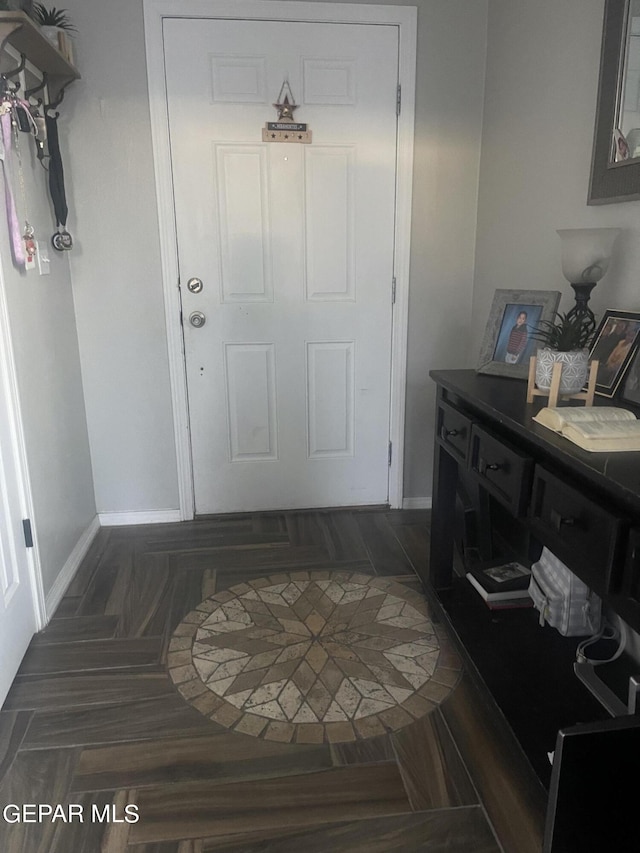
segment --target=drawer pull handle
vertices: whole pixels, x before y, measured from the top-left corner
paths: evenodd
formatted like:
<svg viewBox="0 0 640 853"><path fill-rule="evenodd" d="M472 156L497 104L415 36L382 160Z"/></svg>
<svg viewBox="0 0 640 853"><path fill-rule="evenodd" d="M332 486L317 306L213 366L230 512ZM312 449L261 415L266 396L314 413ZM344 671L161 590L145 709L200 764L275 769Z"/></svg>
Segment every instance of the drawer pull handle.
<svg viewBox="0 0 640 853"><path fill-rule="evenodd" d="M479 464L479 474L485 475L487 471L497 471L502 469L505 467L504 464L496 463L489 463L484 459L480 457Z"/></svg>
<svg viewBox="0 0 640 853"><path fill-rule="evenodd" d="M459 435L459 431L456 429L449 429L448 431L444 425L441 429L441 437L443 441L446 441L448 437L453 437Z"/></svg>
<svg viewBox="0 0 640 853"><path fill-rule="evenodd" d="M563 525L567 526L571 526L575 525L576 521L573 517L564 517L556 510L552 509L550 513L550 521L554 529L558 532L560 532Z"/></svg>

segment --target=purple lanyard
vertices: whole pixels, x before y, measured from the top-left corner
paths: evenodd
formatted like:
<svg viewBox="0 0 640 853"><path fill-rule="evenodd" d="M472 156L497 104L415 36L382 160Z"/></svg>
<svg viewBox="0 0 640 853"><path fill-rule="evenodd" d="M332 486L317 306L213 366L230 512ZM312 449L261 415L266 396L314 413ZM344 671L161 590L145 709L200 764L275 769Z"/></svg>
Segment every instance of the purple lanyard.
<svg viewBox="0 0 640 853"><path fill-rule="evenodd" d="M26 261L24 245L20 229L11 183L11 155L12 133L12 121L10 112L4 112L0 117L0 127L2 134L2 151L0 155L4 169L5 199L11 246L14 262L19 266L24 266Z"/></svg>

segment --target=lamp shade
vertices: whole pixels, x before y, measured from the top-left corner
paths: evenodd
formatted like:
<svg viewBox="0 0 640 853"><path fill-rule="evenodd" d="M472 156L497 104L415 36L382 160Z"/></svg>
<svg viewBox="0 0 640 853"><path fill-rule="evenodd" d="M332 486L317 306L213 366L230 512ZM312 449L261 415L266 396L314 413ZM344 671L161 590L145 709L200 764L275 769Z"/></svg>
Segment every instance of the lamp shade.
<svg viewBox="0 0 640 853"><path fill-rule="evenodd" d="M604 276L607 271L615 241L621 229L617 228L586 228L582 229L561 229L557 231L562 243L562 273L570 283L596 283Z"/></svg>

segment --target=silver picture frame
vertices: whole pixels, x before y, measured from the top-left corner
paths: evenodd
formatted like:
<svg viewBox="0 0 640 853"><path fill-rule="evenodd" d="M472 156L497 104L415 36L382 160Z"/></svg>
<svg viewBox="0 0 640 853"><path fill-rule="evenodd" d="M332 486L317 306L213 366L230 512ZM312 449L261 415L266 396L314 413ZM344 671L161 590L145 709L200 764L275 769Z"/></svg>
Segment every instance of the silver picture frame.
<svg viewBox="0 0 640 853"><path fill-rule="evenodd" d="M630 24L630 0L606 0L605 4L599 81L590 179L587 204L592 205L615 203L640 199L640 157L634 157L616 162L612 154L622 103L625 64L628 60L626 47Z"/></svg>
<svg viewBox="0 0 640 853"><path fill-rule="evenodd" d="M496 289L493 299L478 360L477 373L521 379L527 379L530 355L534 355L539 345L532 335L541 322L552 322L556 314L561 295L560 291L540 290L522 290ZM526 334L520 329L517 333L515 328L524 325ZM525 317L523 324L519 318L523 313ZM526 337L525 345L522 340Z"/></svg>

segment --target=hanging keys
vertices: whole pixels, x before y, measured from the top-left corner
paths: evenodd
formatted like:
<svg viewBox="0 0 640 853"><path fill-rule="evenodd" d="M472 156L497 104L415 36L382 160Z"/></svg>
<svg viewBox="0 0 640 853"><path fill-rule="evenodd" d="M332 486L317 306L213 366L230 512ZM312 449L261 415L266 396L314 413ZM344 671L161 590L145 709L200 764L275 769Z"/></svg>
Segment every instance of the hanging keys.
<svg viewBox="0 0 640 853"><path fill-rule="evenodd" d="M51 241L53 248L60 252L71 250L73 246L73 241L71 236L66 229L61 231L59 230L52 236Z"/></svg>
<svg viewBox="0 0 640 853"><path fill-rule="evenodd" d="M25 253L25 269L27 270L35 268L37 249L33 227L26 221L23 234L23 238Z"/></svg>
<svg viewBox="0 0 640 853"><path fill-rule="evenodd" d="M31 133L33 129L34 125L33 119L30 119L30 115L21 103L16 103L14 111L15 120L19 131L24 132Z"/></svg>

